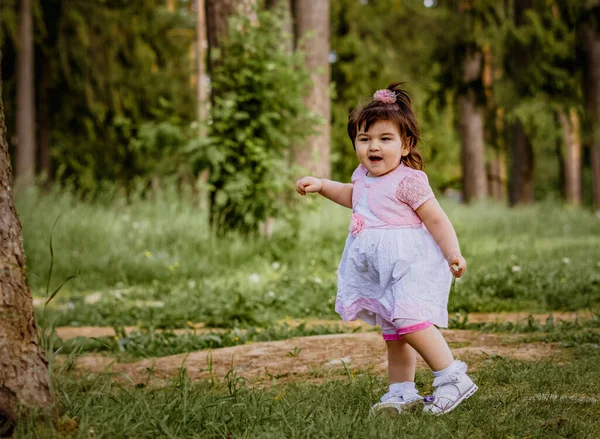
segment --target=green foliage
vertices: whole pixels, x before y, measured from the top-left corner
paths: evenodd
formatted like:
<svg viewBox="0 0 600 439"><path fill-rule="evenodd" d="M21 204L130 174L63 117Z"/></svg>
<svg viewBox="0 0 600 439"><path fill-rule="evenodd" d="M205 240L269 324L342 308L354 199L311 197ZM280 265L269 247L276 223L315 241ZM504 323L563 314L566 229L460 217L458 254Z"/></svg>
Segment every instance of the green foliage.
<svg viewBox="0 0 600 439"><path fill-rule="evenodd" d="M222 232L236 230L246 233L257 231L260 223L269 217L282 217L291 207L287 201L294 169L289 164L289 151L293 145L301 145L303 139L312 133L312 127L318 120L307 110L303 99L308 90L309 76L303 64L302 53L287 53L289 35L284 35L281 18L269 12L258 12L257 22L253 22L247 17L231 18L228 37L222 48L211 83L214 100L211 112L208 141L198 151L198 156L210 163L211 204L211 220L213 227Z"/></svg>
<svg viewBox="0 0 600 439"><path fill-rule="evenodd" d="M184 150L197 134L190 125L195 118L195 93L189 82L195 65L190 56L191 45L195 42L194 18L192 14L167 12L162 0L108 1L47 0L34 3L36 58L36 93L46 92L49 104L38 103L37 111L48 111L50 137L54 171L59 181L68 181L84 193L98 193L107 181L117 182L124 187L131 187L135 179L146 181L155 176L175 175L181 172L181 163L185 163ZM9 55L18 46L14 30L16 5L10 1L0 9L6 34L5 40ZM15 56L8 56L3 64L3 77L8 78L5 102L13 102L15 94ZM7 120L10 132L14 122L14 105L7 106Z"/></svg>

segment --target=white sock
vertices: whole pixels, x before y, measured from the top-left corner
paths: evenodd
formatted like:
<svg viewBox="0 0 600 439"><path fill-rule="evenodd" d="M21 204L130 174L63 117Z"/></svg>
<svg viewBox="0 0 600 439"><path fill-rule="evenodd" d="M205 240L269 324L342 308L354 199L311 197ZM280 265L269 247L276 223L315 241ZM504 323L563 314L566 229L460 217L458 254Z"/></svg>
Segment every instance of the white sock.
<svg viewBox="0 0 600 439"><path fill-rule="evenodd" d="M451 363L451 365L439 371L433 371L434 377L442 377L451 373L455 371L457 367L457 365L456 361L455 361Z"/></svg>
<svg viewBox="0 0 600 439"><path fill-rule="evenodd" d="M460 394L459 388L455 385L444 385L445 379L452 378L450 375L457 375L459 376L465 373L467 369L467 365L459 360L455 360L451 365L446 368L439 371L432 371L435 377L433 385L435 387L440 385L443 386L443 393L449 397L453 399L457 398Z"/></svg>
<svg viewBox="0 0 600 439"><path fill-rule="evenodd" d="M416 393L417 391L414 382L410 382L408 381L406 382L394 383L390 384L389 389L390 393L396 393L404 395L405 394L412 393Z"/></svg>

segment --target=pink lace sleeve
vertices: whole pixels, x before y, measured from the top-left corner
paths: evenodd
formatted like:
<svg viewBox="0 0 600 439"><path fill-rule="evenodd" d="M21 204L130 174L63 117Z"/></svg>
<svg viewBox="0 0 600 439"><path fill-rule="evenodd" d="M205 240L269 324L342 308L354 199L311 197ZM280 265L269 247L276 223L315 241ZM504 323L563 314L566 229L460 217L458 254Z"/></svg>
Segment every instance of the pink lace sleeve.
<svg viewBox="0 0 600 439"><path fill-rule="evenodd" d="M435 197L435 196L428 182L428 178L424 172L418 172L403 179L398 185L396 192L397 199L402 202L410 206L414 211L426 201Z"/></svg>

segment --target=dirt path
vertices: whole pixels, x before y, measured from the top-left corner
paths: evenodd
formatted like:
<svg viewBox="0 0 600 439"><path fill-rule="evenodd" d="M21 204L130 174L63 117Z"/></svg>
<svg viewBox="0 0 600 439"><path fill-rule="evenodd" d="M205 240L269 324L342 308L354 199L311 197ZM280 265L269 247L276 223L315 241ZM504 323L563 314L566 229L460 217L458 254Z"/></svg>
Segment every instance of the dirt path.
<svg viewBox="0 0 600 439"><path fill-rule="evenodd" d="M535 314L524 312L514 312L512 313L472 313L468 315L468 322L480 323L485 322L522 322L527 320L530 315L539 323L545 323L549 316L549 313ZM60 327L56 329L57 335L64 340L68 340L79 336L86 337L111 337L116 335L113 327ZM286 319L278 321L279 325L285 323L291 326L297 326L303 323L306 324L307 328L320 325L336 325L350 329L354 329L360 327L364 330L371 328L366 324L359 321L347 322L343 322L339 320L302 320ZM577 319L590 319L594 316L589 312L557 312L552 314L555 320L575 321ZM177 329L172 332L179 333L183 333L192 329L199 333L203 332L214 331L218 332L220 330L214 328L210 329L205 328L203 324L197 324L192 327L187 329ZM126 334L139 329L135 326L125 327Z"/></svg>
<svg viewBox="0 0 600 439"><path fill-rule="evenodd" d="M186 367L188 375L193 379L210 378L210 363L215 377L220 380L232 369L240 376L257 382L270 380L274 377L285 382L300 380L307 381L343 375L348 371L369 371L376 374L385 374L387 361L385 344L378 332L342 334L295 338L282 341L258 343L143 360L133 363L116 363L109 357L94 355L79 357L73 366L75 370L84 374L89 373L111 372L119 376L127 375L136 383L148 383L150 370L154 378L149 381L156 384L163 379L175 377L182 366ZM443 333L457 357L466 360L475 368L486 358L496 355L525 360L554 357L561 354L554 343L537 343L519 344L515 342L518 336L483 334L477 331L447 330ZM426 367L421 361L418 367ZM59 364L65 360L58 358Z"/></svg>

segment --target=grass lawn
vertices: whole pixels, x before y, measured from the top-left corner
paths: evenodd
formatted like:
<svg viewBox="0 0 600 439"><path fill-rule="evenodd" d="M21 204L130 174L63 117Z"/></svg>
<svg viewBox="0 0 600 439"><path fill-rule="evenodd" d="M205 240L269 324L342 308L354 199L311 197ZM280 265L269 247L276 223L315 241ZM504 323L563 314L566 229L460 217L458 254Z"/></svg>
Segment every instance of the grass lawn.
<svg viewBox="0 0 600 439"><path fill-rule="evenodd" d="M73 362L53 362L53 377L64 414L57 424L21 422L14 437L65 438L363 438L367 437L446 438L597 438L600 434L600 319L600 221L589 212L563 209L549 202L513 210L494 204L464 206L441 200L455 226L470 269L457 284L450 301L451 327L509 336L504 347L543 343L557 352L550 357L517 360L508 356L481 354L471 366L480 391L451 414L434 419L415 412L400 416L369 416L369 409L387 389L387 378L368 370L340 368L333 374L301 376L294 382L256 380L238 375L233 369L224 378L191 380L185 368L163 386L142 386L123 377L70 368ZM305 212L298 230L280 223L272 240L236 237L217 239L209 232L205 215L185 201L166 196L162 203L139 200L84 203L67 193L45 195L32 193L17 198L38 322L43 326L113 326L118 336L66 341L52 335L43 339L50 355L103 355L122 363L205 349L352 331L332 324L313 327L281 324L282 319L337 319L333 309L336 286L336 270L346 236L349 211L330 204L316 203L320 208ZM481 311L586 311L593 316L586 321L562 322L558 320L484 323L465 320L464 313ZM424 394L431 391L431 373L419 369L416 383ZM73 274L77 274L44 309L45 296ZM60 214L53 238L52 278L48 285L50 232ZM303 352L290 353L301 363ZM193 331L201 323L209 332ZM137 326L137 331L126 332L124 326Z"/></svg>
<svg viewBox="0 0 600 439"><path fill-rule="evenodd" d="M266 327L287 316L295 318L336 318L333 308L336 288L336 271L347 232L349 210L327 203L305 215L298 231L284 225L276 229L273 239L231 237L219 240L209 233L206 219L201 211L174 197L163 203L135 200L127 204L118 198L110 203L82 203L69 194L43 195L33 193L17 199L24 230L24 241L33 293L38 297L38 319L47 290L51 292L64 280L74 274L79 275L64 287L50 304L46 317L58 325L141 325L153 328L179 328L198 322L215 327ZM589 212L564 209L550 202L512 210L495 204L464 206L443 199L445 208L455 226L469 267L466 275L458 282L450 300L450 312L535 311L596 309L600 303L600 221ZM53 237L53 277L47 289L50 260L49 243L52 225L61 215Z"/></svg>
<svg viewBox="0 0 600 439"><path fill-rule="evenodd" d="M299 382L291 384L256 384L232 372L220 381L190 381L184 370L164 387L136 387L132 383L118 384L107 374L80 376L64 371L56 371L55 378L64 413L58 426L21 423L15 437L58 437L89 438L91 430L96 438L192 438L387 438L391 437L412 438L509 438L597 438L600 430L600 346L596 332L596 343L576 342L560 350L560 359L519 361L493 355L476 364L472 375L481 389L451 414L435 418L416 413L391 416L385 414L369 417L369 408L386 390L386 379L359 370L315 383ZM424 370L418 370L417 385L423 393L429 393L432 375Z"/></svg>

